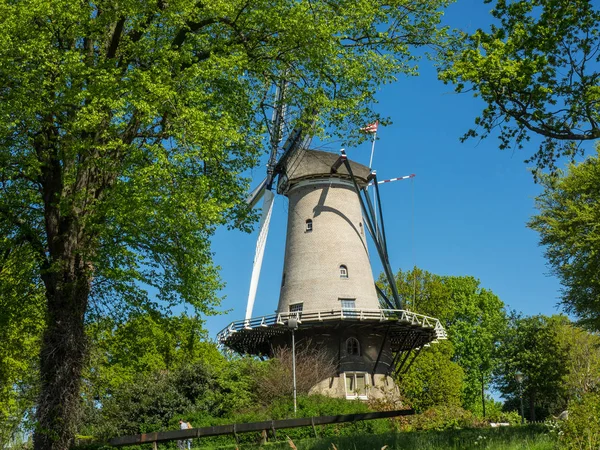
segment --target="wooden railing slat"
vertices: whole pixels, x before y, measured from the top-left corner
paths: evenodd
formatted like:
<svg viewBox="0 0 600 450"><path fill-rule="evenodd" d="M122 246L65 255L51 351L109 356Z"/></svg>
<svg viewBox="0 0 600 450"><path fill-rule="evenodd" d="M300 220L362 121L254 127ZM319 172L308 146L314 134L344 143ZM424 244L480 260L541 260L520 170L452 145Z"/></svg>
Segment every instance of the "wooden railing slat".
<svg viewBox="0 0 600 450"><path fill-rule="evenodd" d="M117 437L109 440L109 444L115 447L157 442L161 442L230 434L237 433L254 432L258 431L276 429L295 428L304 426L321 425L387 418L414 414L414 410L397 410L391 411L375 412L333 416L322 416L316 417L275 420L238 424L221 425L183 430L176 430Z"/></svg>

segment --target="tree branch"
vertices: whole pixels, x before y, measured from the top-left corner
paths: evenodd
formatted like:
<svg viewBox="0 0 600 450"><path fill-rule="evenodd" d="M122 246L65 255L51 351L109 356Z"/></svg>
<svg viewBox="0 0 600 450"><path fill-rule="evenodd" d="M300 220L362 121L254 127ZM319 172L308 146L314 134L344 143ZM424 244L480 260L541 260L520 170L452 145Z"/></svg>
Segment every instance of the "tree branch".
<svg viewBox="0 0 600 450"><path fill-rule="evenodd" d="M177 48L183 44L189 33L194 33L206 26L211 25L217 23L218 19L214 18L210 18L199 22L191 22L187 24L188 28L180 30L175 37L172 42L172 47Z"/></svg>
<svg viewBox="0 0 600 450"><path fill-rule="evenodd" d="M121 37L126 19L123 17L115 25L107 52L106 57L109 59L113 58L116 54L117 50Z"/></svg>

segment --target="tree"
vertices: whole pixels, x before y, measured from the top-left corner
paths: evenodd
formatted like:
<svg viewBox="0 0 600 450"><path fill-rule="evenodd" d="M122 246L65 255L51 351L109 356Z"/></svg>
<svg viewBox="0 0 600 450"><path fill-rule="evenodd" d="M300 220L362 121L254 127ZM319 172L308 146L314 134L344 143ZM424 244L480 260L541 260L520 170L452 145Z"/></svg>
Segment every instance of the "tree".
<svg viewBox="0 0 600 450"><path fill-rule="evenodd" d="M481 410L485 415L485 406L478 407L479 402L485 403L485 391L496 363L494 349L506 325L504 303L491 291L481 288L479 280L468 276L440 276L415 268L411 271L397 271L396 280L399 294L404 304L413 311L438 318L447 330L452 350L440 354L447 356L464 370L463 400L462 405L472 411ZM433 351L427 348L423 353Z"/></svg>
<svg viewBox="0 0 600 450"><path fill-rule="evenodd" d="M402 375L398 381L398 386L403 397L407 400L408 404L418 412L422 412L431 407L440 405L453 406L458 406L462 405L465 372L459 364L453 361L454 351L452 343L446 340L434 345L422 352L410 367L406 374Z"/></svg>
<svg viewBox="0 0 600 450"><path fill-rule="evenodd" d="M524 374L522 389L524 402L529 405L527 417L533 421L551 414L561 413L567 403L567 393L565 385L565 378L568 373L568 348L563 345L559 336L560 327L569 322L565 316L540 316L522 317L513 312L510 317L509 324L498 348L499 364L495 372L495 383L502 395L507 399L506 404L517 410L519 404L520 388L515 378L515 374L518 370Z"/></svg>
<svg viewBox="0 0 600 450"><path fill-rule="evenodd" d="M597 275L600 271L600 261L598 257L600 250L600 230L597 225L600 221L600 155L587 158L583 163L570 165L565 176L558 179L546 177L541 178L545 190L536 199L537 213L527 225L540 234L540 244L545 246L545 255L552 271L558 278L563 286L561 302L567 312L578 317L581 324L596 330L600 330L600 280Z"/></svg>
<svg viewBox="0 0 600 450"><path fill-rule="evenodd" d="M248 184L240 174L255 163L262 143L261 112L267 103L265 86L288 80L285 100L290 110L319 111L319 128L330 127L343 133L373 119L374 94L379 84L393 81L399 73L415 71L410 46L437 42L442 33L437 27L445 0L343 1L282 0L272 1L218 0L210 2L164 1L87 2L26 0L0 2L0 216L0 226L11 246L26 245L28 252L22 263L34 265L36 281L43 284L46 322L40 357L41 391L36 409L37 423L34 439L35 449L66 449L72 442L80 398L81 376L87 352L84 322L91 313L150 311L168 312L173 305L186 302L199 312L208 313L218 302L215 292L221 286L210 256L209 236L218 225L228 224L247 229L249 217L242 201Z"/></svg>
<svg viewBox="0 0 600 450"><path fill-rule="evenodd" d="M566 316L558 315L549 317L541 315L530 317L523 317L512 312L509 325L499 347L500 363L495 373L497 386L507 400L506 405L514 409L518 409L520 390L514 376L518 369L525 375L522 386L524 401L529 404L528 416L532 420L552 414L557 415L567 408L581 401L588 395L596 392L600 384L600 337L574 325Z"/></svg>
<svg viewBox="0 0 600 450"><path fill-rule="evenodd" d="M438 318L444 324L450 322L454 314L454 307L448 286L445 285L443 276L434 274L416 267L411 271L406 271L398 270L395 278L398 291L402 304L412 311ZM381 285L386 279L382 273L379 279Z"/></svg>
<svg viewBox="0 0 600 450"><path fill-rule="evenodd" d="M473 35L460 34L453 49L447 52L439 74L444 83L455 83L457 92L471 90L487 104L475 123L478 127L467 132L461 140L477 136L486 137L494 130L499 130L500 149L513 147L520 148L527 144L531 135L541 135L544 139L538 150L525 162L533 162L539 169L548 168L554 170L556 160L562 156L573 158L582 152L580 141L599 139L600 95L598 63L600 59L600 11L595 3L589 0L497 0L491 13L497 21L487 32L479 28Z"/></svg>
<svg viewBox="0 0 600 450"><path fill-rule="evenodd" d="M472 277L463 276L461 277L445 277L444 282L451 292L454 308L454 316L447 326L455 351L453 359L465 370L464 407L473 411L478 410L478 404L481 403L481 410L484 417L486 412L485 408L486 388L491 380L491 375L497 363L495 349L500 337L506 326L506 315L504 309L504 303L494 293L479 286L479 280Z"/></svg>
<svg viewBox="0 0 600 450"><path fill-rule="evenodd" d="M584 397L589 394L597 392L600 387L600 336L589 332L581 328L576 326L569 321L563 323L559 323L557 329L557 337L561 345L567 354L567 359L566 364L567 374L564 380L565 388L567 392L567 400L569 404L580 401Z"/></svg>

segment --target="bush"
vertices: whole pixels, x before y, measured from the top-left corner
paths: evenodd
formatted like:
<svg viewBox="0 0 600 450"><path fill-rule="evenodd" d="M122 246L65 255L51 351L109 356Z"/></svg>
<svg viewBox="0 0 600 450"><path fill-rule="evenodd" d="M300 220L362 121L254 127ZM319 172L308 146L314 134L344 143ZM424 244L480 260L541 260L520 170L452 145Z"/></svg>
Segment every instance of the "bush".
<svg viewBox="0 0 600 450"><path fill-rule="evenodd" d="M260 407L253 409L242 410L235 414L218 418L210 416L204 413L198 414L191 413L183 416L184 420L191 422L193 427L200 427L240 423L246 423L293 418L293 400L281 398L276 400L268 407ZM295 418L362 413L373 411L363 402L329 397L318 395L300 395L297 399L297 413ZM362 434L370 435L389 432L394 429L390 419L382 419L349 423L344 423L321 426L317 426L316 430L319 437L329 437L350 436ZM276 430L279 442L288 436L294 441L314 438L315 434L311 425L306 427ZM193 446L214 447L233 445L235 441L232 435L205 437L198 441L193 439ZM245 446L258 443L262 440L261 432L254 433L243 433L238 435L239 443ZM175 430L178 426L177 418L173 418L170 428ZM269 439L272 440L272 433L268 431Z"/></svg>
<svg viewBox="0 0 600 450"><path fill-rule="evenodd" d="M273 357L265 363L262 370L255 374L255 390L259 401L266 406L281 398L291 398L293 391L292 352L290 348L284 347L275 348ZM336 374L337 368L335 361L326 350L312 346L310 340L297 344L295 357L296 363L297 394L308 394L314 385Z"/></svg>
<svg viewBox="0 0 600 450"><path fill-rule="evenodd" d="M521 414L517 411L495 411L486 418L487 422L495 422L508 423L511 425L519 425L521 422Z"/></svg>
<svg viewBox="0 0 600 450"><path fill-rule="evenodd" d="M443 405L445 406L437 406L430 408L423 413L412 416L403 417L397 420L401 431L432 430L443 430L469 428L479 427L484 424L470 412L460 407Z"/></svg>
<svg viewBox="0 0 600 450"><path fill-rule="evenodd" d="M411 366L407 373L403 375L401 380L396 381L403 398L410 400L408 404L418 412L422 412L437 405L453 405L458 406L462 405L462 399L464 384L464 371L460 365L452 360L454 353L453 345L449 340L445 340L421 353Z"/></svg>
<svg viewBox="0 0 600 450"><path fill-rule="evenodd" d="M348 400L341 398L333 398L321 395L302 395L297 397L297 412L296 417L306 417L327 416L349 414L370 412L371 410L366 403L356 400ZM288 398L284 399L281 398L274 401L268 409L271 418L276 419L284 419L294 417L293 410L293 400Z"/></svg>
<svg viewBox="0 0 600 450"><path fill-rule="evenodd" d="M298 407L296 417L308 417L341 415L372 412L366 403L356 400L349 400L318 395L304 396L298 396L297 403ZM389 419L376 420L362 421L354 423L344 423L321 426L317 427L317 432L320 437L345 436L365 433L370 434L390 432L394 427ZM281 399L274 402L269 409L270 416L275 419L293 418L293 401L286 399ZM314 432L311 427L298 428L282 430L277 433L287 435L294 440L314 437Z"/></svg>
<svg viewBox="0 0 600 450"><path fill-rule="evenodd" d="M583 395L582 399L569 405L568 414L568 419L563 421L557 422L559 431L560 441L565 448L574 449L596 449L600 448L600 393L590 393Z"/></svg>

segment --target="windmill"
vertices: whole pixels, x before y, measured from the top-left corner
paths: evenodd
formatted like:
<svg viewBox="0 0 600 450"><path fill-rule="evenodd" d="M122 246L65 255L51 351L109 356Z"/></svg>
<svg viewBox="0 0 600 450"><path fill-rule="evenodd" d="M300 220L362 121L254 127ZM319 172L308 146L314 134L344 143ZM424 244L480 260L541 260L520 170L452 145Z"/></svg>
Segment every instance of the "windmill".
<svg viewBox="0 0 600 450"><path fill-rule="evenodd" d="M437 319L406 310L398 293L389 261L383 213L376 172L365 166L349 160L343 150L338 154L308 149L310 130L300 125L293 129L279 152L278 145L282 127L283 86L278 89L271 133L271 149L266 177L248 198L249 205L255 205L263 197L263 210L245 319L233 322L218 334L217 339L223 346L242 354L271 356L277 347L289 347L296 336L299 345L316 346L336 361L336 374L315 384L311 391L331 396L363 399L385 395L396 390L393 376L406 372L423 347L446 337L445 331ZM277 179L277 193L289 199L285 254L280 295L276 314L252 318L252 313L274 197L273 188ZM367 243L367 233L371 238L389 285L388 294L374 283ZM374 200L368 195L369 185L373 186Z"/></svg>

